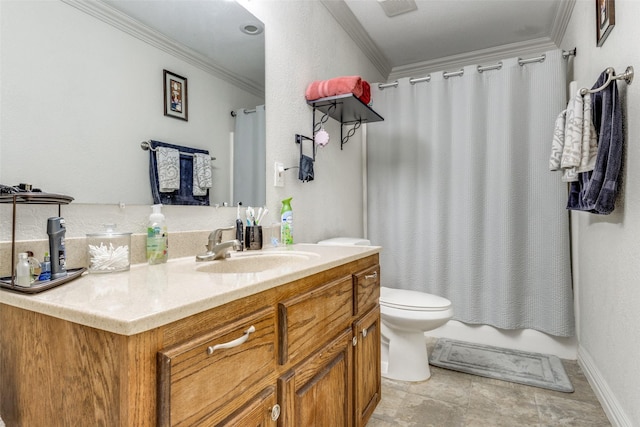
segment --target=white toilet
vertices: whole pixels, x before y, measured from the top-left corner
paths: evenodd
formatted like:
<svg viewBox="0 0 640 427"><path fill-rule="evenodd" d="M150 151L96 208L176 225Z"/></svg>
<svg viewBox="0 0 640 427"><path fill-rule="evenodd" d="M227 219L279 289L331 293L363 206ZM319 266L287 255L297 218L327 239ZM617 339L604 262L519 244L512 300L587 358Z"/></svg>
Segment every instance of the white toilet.
<svg viewBox="0 0 640 427"><path fill-rule="evenodd" d="M452 318L453 312L450 301L445 298L422 292L390 288L382 286L380 297L382 347L381 351L382 365L382 377L405 381L424 381L430 377L427 351L424 333L439 327L443 325ZM370 245L369 240L357 238L335 238L317 242L326 245Z"/></svg>
<svg viewBox="0 0 640 427"><path fill-rule="evenodd" d="M453 316L453 310L450 301L442 297L417 291L381 287L380 304L382 327L381 326L382 344L381 352L382 362L382 376L392 379L406 381L424 381L430 377L427 351L424 333L444 325Z"/></svg>

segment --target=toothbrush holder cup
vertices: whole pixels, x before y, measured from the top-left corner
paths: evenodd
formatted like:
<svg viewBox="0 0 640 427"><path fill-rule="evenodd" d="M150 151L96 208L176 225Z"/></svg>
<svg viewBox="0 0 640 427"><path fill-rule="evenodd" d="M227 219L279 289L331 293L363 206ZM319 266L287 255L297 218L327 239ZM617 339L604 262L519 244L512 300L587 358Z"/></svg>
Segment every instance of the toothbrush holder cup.
<svg viewBox="0 0 640 427"><path fill-rule="evenodd" d="M245 229L245 250L258 250L262 249L263 243L263 239L262 226L247 226Z"/></svg>

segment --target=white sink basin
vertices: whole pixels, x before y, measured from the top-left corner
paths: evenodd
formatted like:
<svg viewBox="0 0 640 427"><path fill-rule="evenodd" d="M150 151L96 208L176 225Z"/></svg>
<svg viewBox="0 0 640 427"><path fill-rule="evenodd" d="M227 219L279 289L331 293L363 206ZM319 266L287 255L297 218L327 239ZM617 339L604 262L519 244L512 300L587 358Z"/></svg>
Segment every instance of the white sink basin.
<svg viewBox="0 0 640 427"><path fill-rule="evenodd" d="M219 260L197 263L196 271L207 273L226 274L257 273L271 270L286 269L303 263L318 256L317 254L301 252L258 252L252 253L247 251L240 253L233 253L230 258Z"/></svg>

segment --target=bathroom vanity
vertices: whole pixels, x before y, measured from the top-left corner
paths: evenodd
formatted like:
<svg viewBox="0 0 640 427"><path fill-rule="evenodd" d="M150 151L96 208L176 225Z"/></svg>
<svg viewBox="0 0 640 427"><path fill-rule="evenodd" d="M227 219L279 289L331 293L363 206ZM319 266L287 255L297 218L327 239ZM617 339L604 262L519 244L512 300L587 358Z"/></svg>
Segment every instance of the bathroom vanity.
<svg viewBox="0 0 640 427"><path fill-rule="evenodd" d="M130 271L111 274L88 274L64 286L36 295L23 295L5 291L0 293L0 414L7 426L24 425L66 426L71 425L146 426L160 425L281 426L327 425L334 426L364 426L380 399L379 247L295 245L287 250L249 251L221 261L197 264L193 258L173 259L162 265L133 265Z"/></svg>

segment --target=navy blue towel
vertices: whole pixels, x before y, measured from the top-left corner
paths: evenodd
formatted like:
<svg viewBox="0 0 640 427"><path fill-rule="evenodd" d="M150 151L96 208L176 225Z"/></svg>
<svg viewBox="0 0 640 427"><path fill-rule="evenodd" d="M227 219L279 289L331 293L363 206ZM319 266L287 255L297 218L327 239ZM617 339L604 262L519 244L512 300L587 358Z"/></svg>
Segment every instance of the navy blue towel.
<svg viewBox="0 0 640 427"><path fill-rule="evenodd" d="M609 214L614 210L616 197L621 183L624 139L623 141L622 116L619 95L615 79L606 88L601 91L591 94L592 110L592 120L598 136L598 149L594 171L579 173L579 181L571 183L567 209L585 211L597 214ZM605 83L608 77L607 73L603 71L592 89L600 87Z"/></svg>
<svg viewBox="0 0 640 427"><path fill-rule="evenodd" d="M193 196L193 153L200 153L209 154L207 150L196 149L152 140L150 143L151 150L157 147L166 147L175 149L180 151L180 189L170 193L161 193L159 190L157 165L155 152L150 150L150 155L149 170L152 196L154 204L173 205L184 205L209 206L209 192L204 196Z"/></svg>

